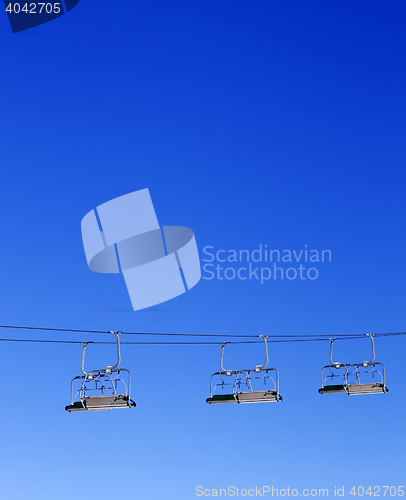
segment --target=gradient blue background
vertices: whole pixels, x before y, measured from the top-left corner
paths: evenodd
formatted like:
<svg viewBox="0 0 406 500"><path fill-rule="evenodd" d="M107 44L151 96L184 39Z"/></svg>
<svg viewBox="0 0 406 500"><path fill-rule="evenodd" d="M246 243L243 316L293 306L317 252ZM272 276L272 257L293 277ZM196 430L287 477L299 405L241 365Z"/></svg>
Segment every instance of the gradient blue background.
<svg viewBox="0 0 406 500"><path fill-rule="evenodd" d="M405 9L403 2L359 1L173 1L81 1L69 14L32 30L12 35L5 12L0 16L1 106L1 324L131 331L262 334L342 334L405 330ZM405 485L405 338L377 338L377 359L387 365L388 396L319 396L320 369L328 360L328 342L270 345L270 364L279 368L283 403L273 405L207 406L210 374L218 369L219 346L129 346L123 349L123 365L133 371L136 410L69 415L63 410L70 397L70 379L80 371L80 346L0 343L4 389L0 407L1 434L1 497L9 500L34 499L108 498L193 500L196 486L215 488L273 485L279 488L329 488L332 497L334 487ZM193 290L167 303L134 314L122 276L94 274L87 268L80 233L80 220L89 210L115 197L148 187L161 225L186 225L194 230L200 253L207 244L219 249L256 249L261 244L280 249L331 249L333 262L322 265L316 281L201 281ZM262 346L230 346L225 364L238 368L262 362ZM340 361L362 361L370 355L368 340L336 343ZM110 340L105 336L2 331L1 337ZM88 362L96 367L113 362L114 347L90 346Z"/></svg>

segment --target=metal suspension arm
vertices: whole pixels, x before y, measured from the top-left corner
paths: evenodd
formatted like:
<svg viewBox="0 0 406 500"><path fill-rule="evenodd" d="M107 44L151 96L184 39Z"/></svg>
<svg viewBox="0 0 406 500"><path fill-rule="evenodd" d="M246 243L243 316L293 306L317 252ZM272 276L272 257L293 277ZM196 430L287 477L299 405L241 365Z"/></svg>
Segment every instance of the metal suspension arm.
<svg viewBox="0 0 406 500"><path fill-rule="evenodd" d="M121 333L122 332L112 331L108 332L116 335L117 343L117 358L118 356L117 362L114 366L110 366L106 368L106 372L112 373L110 371L116 369L119 365L121 361L120 342L119 337L119 333ZM81 368L82 373L86 376L87 374L84 369L85 353L87 345L93 342L85 342L83 345L82 357Z"/></svg>
<svg viewBox="0 0 406 500"><path fill-rule="evenodd" d="M84 371L84 364L85 356L85 352L87 345L91 342L85 342L83 345L82 355L81 368L82 373L86 376L87 374L88 373Z"/></svg>
<svg viewBox="0 0 406 500"><path fill-rule="evenodd" d="M232 371L230 370L226 370L223 368L223 364L224 348L229 342L226 342L221 344L221 354L220 367L222 371L226 373L226 375L230 376L232 375Z"/></svg>
<svg viewBox="0 0 406 500"><path fill-rule="evenodd" d="M265 347L265 353L266 357L265 364L261 365L257 365L255 368L256 373L257 372L263 369L267 366L268 362L268 352L267 339L266 341L267 336L263 335L260 335L258 336L264 339Z"/></svg>
<svg viewBox="0 0 406 500"><path fill-rule="evenodd" d="M332 359L333 348L333 344L336 339L337 338L331 338L330 341L331 342L330 347L330 363L336 367L337 368L341 367L341 363L337 362L334 362Z"/></svg>
<svg viewBox="0 0 406 500"><path fill-rule="evenodd" d="M112 333L116 335L117 341L117 353L118 359L117 363L113 366L110 368L114 369L116 368L120 365L121 359L120 346L119 333L123 333L122 332L114 331L109 331L109 333Z"/></svg>
<svg viewBox="0 0 406 500"><path fill-rule="evenodd" d="M375 349L373 336L375 336L372 334L365 334L371 338L372 350L372 354L373 356L371 360L369 361L365 361L363 362L363 366L365 367L374 362L375 358Z"/></svg>

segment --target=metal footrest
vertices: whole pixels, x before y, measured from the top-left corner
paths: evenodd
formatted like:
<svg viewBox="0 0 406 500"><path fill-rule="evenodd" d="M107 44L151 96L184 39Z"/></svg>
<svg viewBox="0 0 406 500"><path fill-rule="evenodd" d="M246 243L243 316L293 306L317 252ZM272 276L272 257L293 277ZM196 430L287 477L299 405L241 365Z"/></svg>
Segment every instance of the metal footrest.
<svg viewBox="0 0 406 500"><path fill-rule="evenodd" d="M348 395L361 395L366 394L387 393L388 391L387 387L382 383L360 383L356 384L332 385L323 386L318 392L321 394L325 394L344 393Z"/></svg>
<svg viewBox="0 0 406 500"><path fill-rule="evenodd" d="M250 403L271 402L275 402L282 401L282 397L275 391L270 390L268 391L248 391L238 392L234 394L224 394L214 395L210 398L205 400L210 404L215 404L236 403L243 404Z"/></svg>
<svg viewBox="0 0 406 500"><path fill-rule="evenodd" d="M65 407L66 411L72 412L85 411L97 411L114 409L119 408L131 408L137 405L125 395L99 395L97 396L86 396L82 401L76 402L72 405Z"/></svg>
<svg viewBox="0 0 406 500"><path fill-rule="evenodd" d="M387 386L386 388L383 383L364 383L360 384L349 384L345 386L347 394L350 395L375 394L378 393L384 393L388 392Z"/></svg>

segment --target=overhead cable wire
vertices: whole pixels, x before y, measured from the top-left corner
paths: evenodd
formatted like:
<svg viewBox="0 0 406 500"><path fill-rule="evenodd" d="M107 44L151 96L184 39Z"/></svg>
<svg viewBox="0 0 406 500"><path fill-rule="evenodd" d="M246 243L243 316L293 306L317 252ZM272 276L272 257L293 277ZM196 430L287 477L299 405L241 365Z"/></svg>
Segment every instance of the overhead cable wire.
<svg viewBox="0 0 406 500"><path fill-rule="evenodd" d="M160 336L193 337L237 338L257 338L258 335L224 334L212 334L190 333L177 333L155 332L120 332L121 334L126 335ZM277 342L277 340L270 340L271 338L280 339L292 339L292 341L299 341L300 339L309 340L313 340L317 339L322 340L327 340L333 337L338 339L363 338L365 334L338 334L334 335L330 334L317 334L303 335L299 334L297 335L271 335L266 337L272 342ZM7 325L0 325L0 328L9 329L16 329L42 331L49 331L73 333L106 334L108 331L79 329L71 329L44 327ZM406 332L390 332L386 333L374 333L373 336L391 336L406 335Z"/></svg>
<svg viewBox="0 0 406 500"><path fill-rule="evenodd" d="M195 337L204 337L227 338L257 338L259 335L223 334L213 334L191 333L178 333L156 332L128 332L120 331L120 334L125 335L134 335L157 336L172 336ZM49 331L53 331L73 333L105 334L109 332L106 331L97 330L75 329L54 328L46 327L1 325L0 325L0 328L30 330ZM328 334L320 334L302 335L271 335L275 338L305 338L312 337L329 338L332 336ZM353 336L352 334L345 334L343 335L336 335L344 337ZM354 334L355 337L360 334Z"/></svg>
<svg viewBox="0 0 406 500"><path fill-rule="evenodd" d="M183 341L176 342L164 341L125 341L120 343L120 345L219 345L219 342L209 341L205 342L191 341L187 342ZM62 340L40 339L20 339L0 338L0 342L12 342L35 343L45 343L68 344L83 344L86 342L80 341ZM298 339L296 340L268 340L268 342L278 343L295 342L324 341L329 339ZM254 340L250 341L233 341L227 343L229 344L262 344L262 341ZM87 340L86 344L116 345L116 342L112 341L94 341L88 342Z"/></svg>
<svg viewBox="0 0 406 500"><path fill-rule="evenodd" d="M222 342L206 341L208 342L191 341L187 342L183 341L176 342L166 341L125 341L120 343L122 345L218 345ZM0 338L0 342L40 343L65 344L84 344L84 341L72 340L36 339L22 339ZM267 343L282 343L305 342L312 342L329 341L329 338L318 338L296 339L275 340L271 340L267 336ZM226 342L229 344L262 344L262 341L256 340L251 340L249 341L234 341ZM86 341L88 343L103 345L115 345L117 342L103 341L94 341L90 342ZM339 340L354 340L364 338L360 336L356 337L352 336L342 337L336 339ZM386 334L382 336L389 336Z"/></svg>

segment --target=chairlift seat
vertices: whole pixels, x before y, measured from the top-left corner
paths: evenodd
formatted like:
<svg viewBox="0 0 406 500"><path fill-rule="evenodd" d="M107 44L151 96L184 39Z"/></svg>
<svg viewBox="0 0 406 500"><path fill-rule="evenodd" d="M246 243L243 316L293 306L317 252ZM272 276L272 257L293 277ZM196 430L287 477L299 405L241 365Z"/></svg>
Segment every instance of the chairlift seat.
<svg viewBox="0 0 406 500"><path fill-rule="evenodd" d="M382 383L353 383L355 384L331 385L327 385L318 390L320 394L346 393L348 395L360 395L367 394L384 393L388 392L387 387Z"/></svg>
<svg viewBox="0 0 406 500"><path fill-rule="evenodd" d="M206 399L206 402L210 404L227 403L235 403L237 402L235 396L232 394L216 394L218 395L214 395L211 397Z"/></svg>
<svg viewBox="0 0 406 500"><path fill-rule="evenodd" d="M87 410L85 406L83 405L82 401L78 401L70 405L66 406L65 409L66 411L70 412L85 411Z"/></svg>
<svg viewBox="0 0 406 500"><path fill-rule="evenodd" d="M117 395L107 395L85 396L82 401L78 401L71 405L65 407L65 410L69 412L86 411L94 411L107 410L119 408L131 408L136 406L135 402L132 401L128 396L124 395Z"/></svg>
<svg viewBox="0 0 406 500"><path fill-rule="evenodd" d="M237 392L234 394L218 394L206 399L206 402L210 404L229 403L236 403L240 404L249 403L272 402L282 401L282 397L274 390L270 390L266 391L245 391Z"/></svg>
<svg viewBox="0 0 406 500"><path fill-rule="evenodd" d="M130 398L131 384L131 374L129 370L125 368L119 368L121 359L120 348L119 332L115 331L109 331L116 336L117 344L117 364L108 366L104 369L94 370L86 372L84 368L85 354L86 348L89 342L83 343L81 369L82 375L73 378L71 382L71 404L65 407L66 411L71 412L108 410L120 408L134 408L137 404ZM125 390L124 394L117 394L117 381L124 385ZM121 372L128 372L128 384L122 378L118 378ZM81 384L79 389L74 396L74 384L76 380ZM86 391L95 391L102 391L97 395L86 395ZM95 387L88 387L87 382L91 386L95 383ZM107 386L102 382L109 382L111 383ZM104 391L113 391L107 393Z"/></svg>
<svg viewBox="0 0 406 500"><path fill-rule="evenodd" d="M379 393L388 393L388 388L382 383L358 383L360 384L354 383L356 384L351 384L345 385L345 389L348 395L374 394Z"/></svg>
<svg viewBox="0 0 406 500"><path fill-rule="evenodd" d="M342 393L346 393L346 389L345 389L344 385L326 385L319 389L318 393L323 394Z"/></svg>
<svg viewBox="0 0 406 500"><path fill-rule="evenodd" d="M372 358L368 361L363 361L362 363L348 364L339 363L332 360L333 345L335 338L330 339L330 364L323 367L321 372L322 378L322 387L317 391L321 394L346 393L348 395L361 395L383 393L388 393L385 380L385 368L383 364L375 361L375 347L373 334L366 334L370 337L372 348ZM325 381L336 376L332 370L341 368L346 369L343 377L342 384L338 385L330 384L324 385ZM376 372L380 377L380 382L374 382L370 381L365 384L365 379L363 374L371 374L373 379ZM324 378L324 369L328 369L332 372L328 377ZM349 377L356 377L355 383L349 383ZM376 368L377 365L381 366L382 372Z"/></svg>
<svg viewBox="0 0 406 500"><path fill-rule="evenodd" d="M221 355L220 364L221 372L216 372L211 376L210 389L210 397L205 400L210 404L216 404L235 403L240 404L249 403L272 402L283 401L279 393L279 385L278 370L275 368L266 368L268 361L268 351L266 335L259 335L264 341L266 362L262 365L257 365L254 369L240 370L239 371L225 370L223 366L223 359L224 347L228 342L221 344ZM251 384L251 381L263 379L265 385L267 377L272 380L274 388L267 390L258 390L256 381ZM223 387L233 385L232 393L226 393L214 394L217 387L221 387L221 390L230 390ZM223 376L234 376L235 376L234 383L228 383L224 381ZM221 382L216 384L213 389L213 377L220 377ZM276 381L267 374L273 370L276 374ZM241 391L241 385L246 386L247 390ZM265 372L262 376L258 374Z"/></svg>

